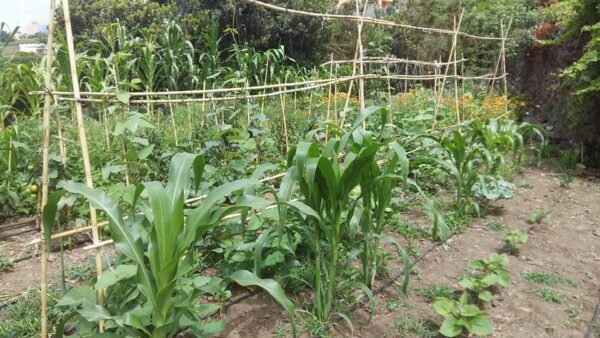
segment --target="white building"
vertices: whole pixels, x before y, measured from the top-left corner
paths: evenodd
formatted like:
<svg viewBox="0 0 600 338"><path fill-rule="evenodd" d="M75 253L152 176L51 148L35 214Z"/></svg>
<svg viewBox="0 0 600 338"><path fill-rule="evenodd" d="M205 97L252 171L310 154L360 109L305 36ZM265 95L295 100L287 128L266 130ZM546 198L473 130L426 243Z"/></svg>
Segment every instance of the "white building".
<svg viewBox="0 0 600 338"><path fill-rule="evenodd" d="M42 54L46 52L47 48L46 44L34 43L30 43L32 44L20 44L19 46L19 50L20 52L33 53Z"/></svg>

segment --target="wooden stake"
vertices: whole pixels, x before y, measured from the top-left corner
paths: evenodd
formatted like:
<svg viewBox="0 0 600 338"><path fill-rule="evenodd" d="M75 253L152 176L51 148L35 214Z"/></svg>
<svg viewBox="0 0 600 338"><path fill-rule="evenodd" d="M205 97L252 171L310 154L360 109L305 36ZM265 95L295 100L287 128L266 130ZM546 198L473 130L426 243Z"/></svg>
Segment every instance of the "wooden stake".
<svg viewBox="0 0 600 338"><path fill-rule="evenodd" d="M173 133L175 141L175 146L178 146L178 136L175 119L175 115L173 107L172 102L168 102L168 104L170 112L172 125ZM171 100L171 96L169 94L168 96L168 100Z"/></svg>
<svg viewBox="0 0 600 338"><path fill-rule="evenodd" d="M331 84L329 85L328 98L327 108L326 119L326 123L329 123L330 118L330 114L332 97L332 91L333 89ZM329 72L329 78L331 81L333 74L333 65L334 67L333 60L333 53L331 53L331 62ZM325 134L325 138L327 142L328 140L328 128L327 128Z"/></svg>
<svg viewBox="0 0 600 338"><path fill-rule="evenodd" d="M456 63L457 57L457 48L454 48L454 54L453 52L454 62L453 66L454 70L454 90L456 115L457 123L461 124L460 110L459 110L458 89L458 74L457 61ZM456 17L454 17L454 25L453 23L454 30L458 30L457 29Z"/></svg>
<svg viewBox="0 0 600 338"><path fill-rule="evenodd" d="M66 40L68 49L74 100L79 100L80 96L79 79L77 71L75 50L69 10L69 0L62 0L64 18L66 33ZM75 101L75 110L82 154L83 163L87 187L93 188L93 179L86 134L83 116L82 106L80 101ZM92 240L96 244L100 242L97 224L96 209L90 205L90 222L92 226ZM98 279L102 274L102 263L100 250L96 249L95 255L96 261L96 272ZM104 306L104 295L103 290L98 290L98 305ZM99 321L99 332L104 332L104 321Z"/></svg>
<svg viewBox="0 0 600 338"><path fill-rule="evenodd" d="M49 154L50 132L50 115L52 96L47 92L44 98L43 117L43 143L42 147L43 151L42 166L42 196L41 203L42 211L47 203L48 196L49 174ZM40 236L42 240L42 251L40 275L41 286L41 337L44 338L48 337L47 318L47 285L48 257L47 244L44 239L44 234L42 229ZM47 50L44 83L47 90L52 88L53 41L55 21L55 14L56 0L50 0L50 8L47 41Z"/></svg>
<svg viewBox="0 0 600 338"><path fill-rule="evenodd" d="M435 103L435 109L434 118L432 124L432 130L434 129L437 121L437 117L439 110L439 103L443 96L445 86L445 82L450 67L446 65L444 76L442 79L441 87L438 94L438 98ZM464 14L464 9L462 11L457 25L455 25L453 40L448 60L448 64L449 64L453 56L457 46L458 37L460 28Z"/></svg>
<svg viewBox="0 0 600 338"><path fill-rule="evenodd" d="M205 119L205 103L203 100L201 103L201 125L202 129L204 127ZM203 83L203 91L207 90L206 89L206 80L204 80ZM203 99L205 99L206 95L206 93L203 93L202 96Z"/></svg>
<svg viewBox="0 0 600 338"><path fill-rule="evenodd" d="M263 85L267 85L269 69L269 58L267 58L265 71L265 75L263 83ZM263 114L264 116L265 110L265 99L261 100L261 114ZM266 94L266 87L263 91L263 94Z"/></svg>
<svg viewBox="0 0 600 338"><path fill-rule="evenodd" d="M289 143L287 127L287 120L285 110L285 94L282 94L280 99L282 112L282 118L284 133L285 142L286 150L286 155L289 151ZM285 79L284 81L287 82L288 74L286 74Z"/></svg>

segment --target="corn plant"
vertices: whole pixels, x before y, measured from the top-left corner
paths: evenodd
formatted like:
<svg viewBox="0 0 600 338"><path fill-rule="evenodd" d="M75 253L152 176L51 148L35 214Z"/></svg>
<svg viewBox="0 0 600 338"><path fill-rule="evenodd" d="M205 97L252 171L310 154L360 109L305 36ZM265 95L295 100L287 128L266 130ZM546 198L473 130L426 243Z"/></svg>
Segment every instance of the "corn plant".
<svg viewBox="0 0 600 338"><path fill-rule="evenodd" d="M334 311L334 304L340 288L357 287L363 290L373 300L368 286L364 283L352 280L345 281L337 280L343 270L340 266L340 260L346 261L346 268L361 253L361 249L352 247L347 238L358 202L355 190L368 191L362 194L362 202L365 207L363 234L364 238L363 266L367 281L372 279L372 268L375 261L375 250L372 246L382 238L377 232L383 225L383 209L389 202L392 175L384 173L377 181L373 172L378 168L375 159L377 152L382 148L382 144L366 141L371 135L357 130L361 123L370 115L383 109L371 108L364 111L354 124L352 130L339 139L331 138L321 150L316 142L300 142L296 148L291 150L288 159L289 169L287 174L296 176L301 195L301 201L311 209L302 229L314 260L315 275L312 287L315 293L315 317L321 322L327 322ZM375 226L371 225L371 205L375 208ZM396 163L399 159L395 158L392 162ZM371 199L376 200L373 205Z"/></svg>
<svg viewBox="0 0 600 338"><path fill-rule="evenodd" d="M222 280L195 275L194 260L196 256L195 243L218 224L219 220L233 211L257 205L265 207L265 200L248 199L234 206L220 207L217 202L234 192L257 183L254 179L237 180L216 188L209 193L200 206L193 209L186 209L184 200L193 189L197 191L204 166L204 157L190 154L177 154L172 158L167 186L157 182L148 182L132 187L129 196L120 202L131 205L127 208L123 208L106 194L78 183L67 182L62 185L66 191L84 196L94 207L105 212L110 224L110 232L120 258L115 268L102 274L95 287L99 290L107 288L107 306L99 306L90 289L74 288L65 295L58 305L73 309L73 316L79 318L81 325L80 330L89 329L89 322L106 321L106 329L122 335L141 337L172 337L183 327L188 326L198 336L209 336L218 333L223 326L223 322L205 321L201 318L218 307L196 304L199 294L210 293ZM244 286L256 285L266 290L292 314L294 310L292 304L275 281L260 279L248 271L238 270L226 278ZM59 191L50 196L48 205L44 209L44 229L48 246L59 197L65 192ZM195 177L193 187L191 177Z"/></svg>

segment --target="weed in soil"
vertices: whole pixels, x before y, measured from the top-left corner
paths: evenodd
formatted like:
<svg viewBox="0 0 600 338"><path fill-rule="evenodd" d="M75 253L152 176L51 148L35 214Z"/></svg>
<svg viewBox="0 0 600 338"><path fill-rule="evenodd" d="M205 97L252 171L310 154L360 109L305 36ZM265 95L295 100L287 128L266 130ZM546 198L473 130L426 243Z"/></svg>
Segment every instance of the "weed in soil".
<svg viewBox="0 0 600 338"><path fill-rule="evenodd" d="M567 277L557 274L546 272L531 272L524 275L525 280L531 283L549 286L562 286L564 285L572 287L577 287L577 283L571 279Z"/></svg>
<svg viewBox="0 0 600 338"><path fill-rule="evenodd" d="M410 316L403 316L394 321L394 325L382 336L386 338L391 337L409 337L414 336L422 338L431 338L439 336L436 327L434 323L429 321L424 321L420 319Z"/></svg>
<svg viewBox="0 0 600 338"><path fill-rule="evenodd" d="M487 224L487 228L490 230L495 231L501 231L504 229L504 225L502 223L498 222L491 222Z"/></svg>
<svg viewBox="0 0 600 338"><path fill-rule="evenodd" d="M545 302L555 304L562 304L566 297L567 296L563 293L559 291L550 288L544 287L543 287L536 289L536 293L539 298Z"/></svg>
<svg viewBox="0 0 600 338"><path fill-rule="evenodd" d="M427 298L431 300L435 300L439 298L445 297L450 298L454 295L454 290L446 285L440 283L436 283L427 287L418 288L414 289L416 294Z"/></svg>

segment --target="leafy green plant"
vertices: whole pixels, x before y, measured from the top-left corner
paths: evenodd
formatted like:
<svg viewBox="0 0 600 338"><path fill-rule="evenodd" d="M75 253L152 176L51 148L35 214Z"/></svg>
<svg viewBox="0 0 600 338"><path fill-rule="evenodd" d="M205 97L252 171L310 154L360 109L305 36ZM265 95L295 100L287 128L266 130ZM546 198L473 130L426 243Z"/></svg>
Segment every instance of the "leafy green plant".
<svg viewBox="0 0 600 338"><path fill-rule="evenodd" d="M195 304L199 294L219 292L221 279L194 275L195 243L211 229L215 227L220 219L233 211L253 206L263 208L271 203L256 197L249 197L237 205L222 207L217 204L220 200L236 191L257 183L257 180L238 180L216 188L210 192L198 207L186 211L184 200L193 189L198 189L204 165L203 157L186 153L174 155L169 172L169 180L166 186L158 182L147 182L136 186L129 202L131 206L124 210L105 193L74 182L65 182L62 187L70 192L83 195L94 207L105 212L110 222L110 232L121 259L114 269L106 272L96 281L95 290L107 289L107 307L98 305L93 290L80 287L71 289L56 306L72 309L79 322L78 330L90 329L89 322L107 321L107 328L114 332L131 334L141 337L172 337L182 327L189 326L197 335L214 335L222 329L223 322L202 320L202 316L216 310L218 306ZM277 283L271 280L263 280L248 271L238 270L226 278L243 286L256 285L266 290L293 316L294 308ZM44 229L48 243L59 197L65 192L60 191L53 194L44 210ZM124 211L132 212L127 218L123 217ZM193 188L190 181L193 176L195 180ZM136 213L140 209L142 217Z"/></svg>
<svg viewBox="0 0 600 338"><path fill-rule="evenodd" d="M470 276L461 278L459 281L459 285L470 292L471 296L479 301L490 302L493 298L493 294L489 289L497 285L508 287L510 279L507 267L510 258L504 254L500 254L492 253L489 259L481 259L472 261L469 265L471 271Z"/></svg>
<svg viewBox="0 0 600 338"><path fill-rule="evenodd" d="M468 304L468 294L463 293L458 301L450 298L442 298L437 300L433 305L436 312L444 318L444 320L440 328L439 332L446 337L454 337L458 336L465 331L470 334L481 336L485 336L493 332L494 328L488 319L489 315L474 304Z"/></svg>
<svg viewBox="0 0 600 338"><path fill-rule="evenodd" d="M505 243L506 247L511 254L515 254L519 252L522 247L527 243L528 239L528 235L520 230L514 229L506 233L502 239Z"/></svg>

